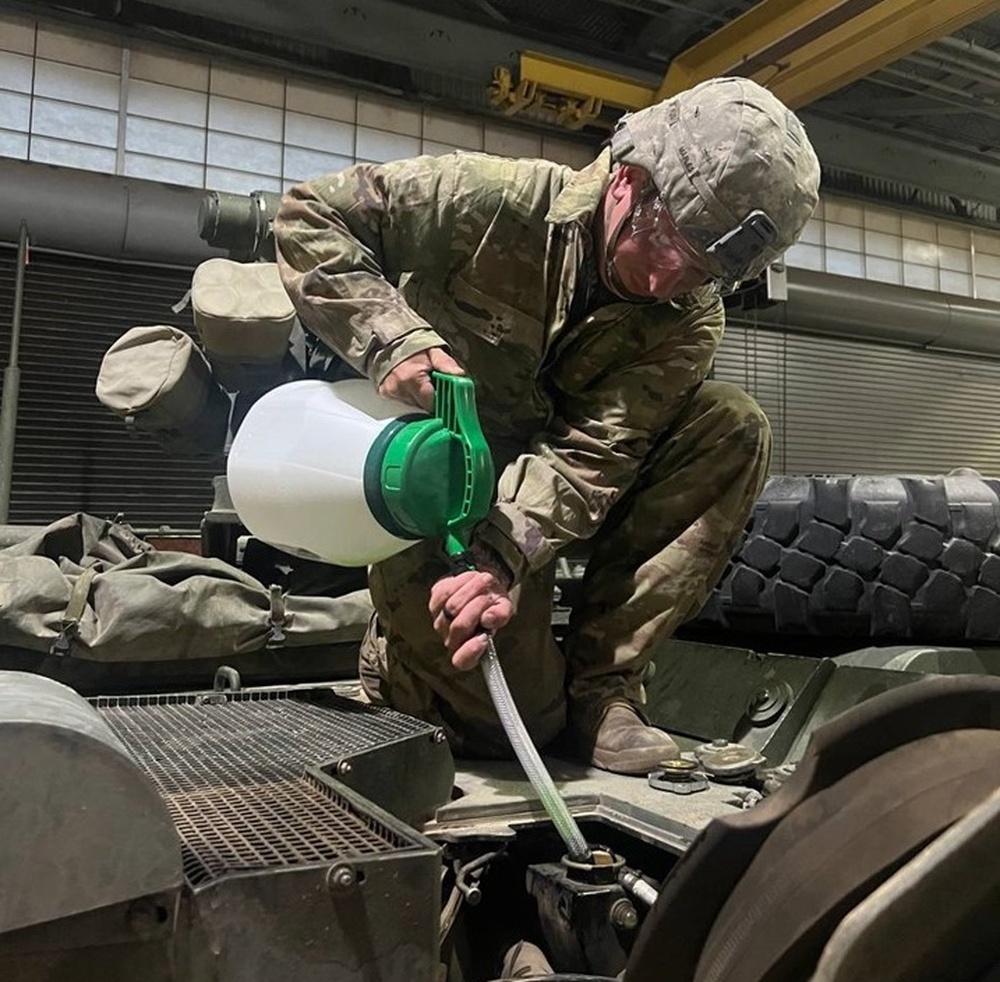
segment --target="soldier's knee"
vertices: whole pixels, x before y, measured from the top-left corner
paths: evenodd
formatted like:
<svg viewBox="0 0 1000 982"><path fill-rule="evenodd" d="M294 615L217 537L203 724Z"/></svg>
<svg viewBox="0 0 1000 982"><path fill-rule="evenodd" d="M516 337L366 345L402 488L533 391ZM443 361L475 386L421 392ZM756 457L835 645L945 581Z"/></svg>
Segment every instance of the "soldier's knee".
<svg viewBox="0 0 1000 982"><path fill-rule="evenodd" d="M754 398L737 385L725 381L709 380L701 385L693 397L698 404L698 410L711 420L712 429L744 447L753 455L769 453L771 443L771 427L765 412Z"/></svg>

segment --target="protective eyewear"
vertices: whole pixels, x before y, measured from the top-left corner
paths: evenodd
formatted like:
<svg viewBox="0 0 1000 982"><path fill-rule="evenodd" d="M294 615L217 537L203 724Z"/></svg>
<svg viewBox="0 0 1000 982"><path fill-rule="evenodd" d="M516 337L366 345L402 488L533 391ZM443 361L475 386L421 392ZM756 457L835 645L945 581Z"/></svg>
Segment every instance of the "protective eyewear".
<svg viewBox="0 0 1000 982"><path fill-rule="evenodd" d="M772 248L778 237L778 231L772 220L763 210L757 209L750 212L738 225L721 235L703 228L689 227L679 228L662 199L657 193L653 192L643 196L632 212L632 229L634 234L645 235L654 248L658 239L663 246L670 242L694 267L706 269L706 279L715 283L721 292L730 292L736 288L753 265L767 249ZM722 272L713 275L712 269L718 269Z"/></svg>
<svg viewBox="0 0 1000 982"><path fill-rule="evenodd" d="M660 197L654 192L643 195L633 209L630 222L631 234L634 238L641 239L655 261L658 253L663 254L671 253L681 255L688 265L694 269L704 271L705 280L713 278L706 262L705 255L692 245L679 230L671 214Z"/></svg>

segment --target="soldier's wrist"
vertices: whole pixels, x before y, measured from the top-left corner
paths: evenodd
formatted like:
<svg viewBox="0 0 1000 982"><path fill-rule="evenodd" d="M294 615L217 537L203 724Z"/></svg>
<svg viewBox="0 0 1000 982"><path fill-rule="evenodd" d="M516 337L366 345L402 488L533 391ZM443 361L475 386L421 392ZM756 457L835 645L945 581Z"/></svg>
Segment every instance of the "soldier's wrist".
<svg viewBox="0 0 1000 982"><path fill-rule="evenodd" d="M469 550L471 558L478 570L490 573L497 581L504 590L510 590L514 582L514 576L509 567L497 551L487 544L478 540L474 540Z"/></svg>

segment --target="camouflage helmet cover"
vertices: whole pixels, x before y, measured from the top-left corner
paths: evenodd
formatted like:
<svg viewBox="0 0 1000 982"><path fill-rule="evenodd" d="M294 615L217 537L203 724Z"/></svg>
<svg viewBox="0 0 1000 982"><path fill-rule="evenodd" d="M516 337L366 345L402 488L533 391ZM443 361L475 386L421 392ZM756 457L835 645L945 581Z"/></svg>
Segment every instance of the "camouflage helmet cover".
<svg viewBox="0 0 1000 982"><path fill-rule="evenodd" d="M712 78L655 105L621 117L611 142L613 160L642 167L651 175L660 196L681 232L694 244L701 247L735 229L755 210L764 211L777 231L773 241L759 251L740 272L739 279L753 278L794 242L817 205L820 171L818 160L799 119L776 96L749 78ZM726 278L733 270L725 270L710 256L707 261L714 274Z"/></svg>

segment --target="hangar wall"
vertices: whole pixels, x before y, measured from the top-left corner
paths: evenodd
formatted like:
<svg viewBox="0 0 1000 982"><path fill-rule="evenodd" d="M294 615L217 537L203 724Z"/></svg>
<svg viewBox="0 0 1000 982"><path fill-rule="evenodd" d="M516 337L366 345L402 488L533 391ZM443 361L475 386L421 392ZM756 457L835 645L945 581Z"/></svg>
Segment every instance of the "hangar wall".
<svg viewBox="0 0 1000 982"><path fill-rule="evenodd" d="M258 190L280 191L289 184L360 161L379 161L456 149L480 150L512 156L539 156L578 166L590 159L592 148L584 141L507 124L451 114L370 92L248 68L223 57L210 58L96 33L82 33L0 14L0 156L194 187L242 193Z"/></svg>
<svg viewBox="0 0 1000 982"><path fill-rule="evenodd" d="M252 69L224 60L39 23L6 14L0 17L0 159L63 177L118 178L137 190L278 190L296 180L354 162L464 149L555 159L578 167L596 149L584 140L414 105L374 92ZM171 256L141 266L55 253L35 265L35 300L29 291L22 359L26 377L16 451L11 521L42 521L78 507L105 515L123 511L131 521L193 527L211 500L209 462L164 462L157 448L130 440L90 395L100 354L126 327L139 322L187 323L187 315L171 312L193 263ZM999 357L913 349L878 342L802 335L794 325L763 324L751 316L734 319L717 362L715 375L742 383L759 398L774 422L776 473L933 472L965 465L1000 474ZM827 194L801 240L785 257L792 267L998 303L1000 315L1000 233ZM14 249L0 244L0 363L6 360ZM0 243L15 240L17 222L41 204L24 194L23 216L7 208L0 217ZM92 192L87 190L64 212L67 226ZM36 256L65 247L54 241L35 240Z"/></svg>
<svg viewBox="0 0 1000 982"><path fill-rule="evenodd" d="M1000 359L980 355L960 354L831 337L812 336L743 321L730 323L714 367L716 377L736 382L754 394L767 413L774 431L773 473L826 475L911 473L934 474L969 466L986 475L1000 475Z"/></svg>
<svg viewBox="0 0 1000 982"><path fill-rule="evenodd" d="M583 137L561 136L493 120L453 114L372 92L245 67L224 58L211 58L106 35L46 26L29 19L0 14L0 157L194 188L244 193L259 189L279 192L292 183L354 163L465 149L517 156L538 156L581 167L597 148ZM1000 232L825 194L816 214L786 258L790 266L1000 301ZM0 240L11 240L10 215L0 217Z"/></svg>

